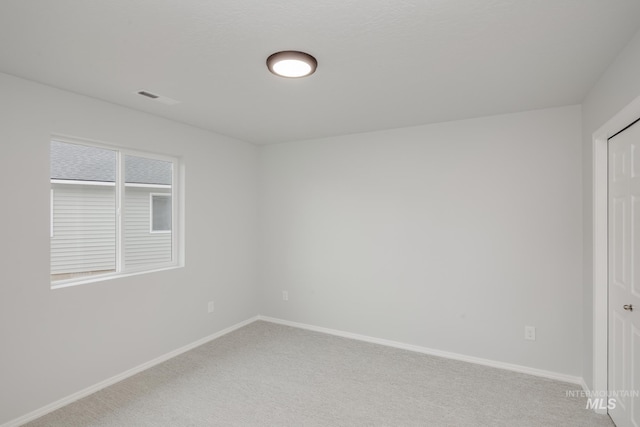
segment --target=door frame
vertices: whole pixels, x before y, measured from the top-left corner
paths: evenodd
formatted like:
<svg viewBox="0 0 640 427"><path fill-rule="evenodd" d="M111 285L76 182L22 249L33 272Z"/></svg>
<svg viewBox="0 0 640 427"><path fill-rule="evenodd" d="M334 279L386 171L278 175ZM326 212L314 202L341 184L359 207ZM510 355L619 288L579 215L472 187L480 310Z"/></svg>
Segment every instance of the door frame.
<svg viewBox="0 0 640 427"><path fill-rule="evenodd" d="M593 324L593 390L598 396L608 390L608 297L608 138L627 126L640 117L640 95L628 105L615 115L592 135L593 173L592 189L593 241L593 268L592 272L593 294ZM597 413L606 414L608 410L596 408Z"/></svg>

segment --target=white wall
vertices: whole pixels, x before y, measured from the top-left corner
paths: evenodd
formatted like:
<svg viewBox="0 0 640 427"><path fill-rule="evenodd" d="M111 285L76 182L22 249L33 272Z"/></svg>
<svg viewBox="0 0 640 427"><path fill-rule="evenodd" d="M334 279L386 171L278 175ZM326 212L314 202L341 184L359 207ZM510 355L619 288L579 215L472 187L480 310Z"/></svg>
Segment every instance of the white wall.
<svg viewBox="0 0 640 427"><path fill-rule="evenodd" d="M2 199L0 212L0 424L27 413L140 364L253 316L258 312L255 269L256 217L256 171L257 151L254 146L191 127L89 98L0 74L0 192ZM49 283L49 140L52 132L82 138L89 138L132 148L181 156L186 166L186 264L184 268L51 291ZM216 298L216 314L207 315L207 301Z"/></svg>
<svg viewBox="0 0 640 427"><path fill-rule="evenodd" d="M260 147L260 202L262 314L283 319L576 376L581 376L581 267L582 247L580 106L551 109L409 128ZM534 342L524 340L524 325L536 325L539 338ZM281 291L289 291L289 302L282 301Z"/></svg>
<svg viewBox="0 0 640 427"><path fill-rule="evenodd" d="M583 377L588 387L593 388L593 245L593 218L592 214L593 166L592 138L594 133L617 113L640 95L640 33L639 31L618 56L592 89L583 102L582 129L583 138L582 159L583 183L583 212L584 216L583 243L584 256L583 271L584 280L583 293L584 316L583 323L584 334L583 357Z"/></svg>

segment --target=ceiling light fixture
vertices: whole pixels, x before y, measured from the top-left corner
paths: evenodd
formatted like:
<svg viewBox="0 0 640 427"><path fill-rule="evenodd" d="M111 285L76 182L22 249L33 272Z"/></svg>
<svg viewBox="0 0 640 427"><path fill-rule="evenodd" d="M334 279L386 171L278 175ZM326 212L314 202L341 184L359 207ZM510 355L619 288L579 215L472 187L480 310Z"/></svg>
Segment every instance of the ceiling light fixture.
<svg viewBox="0 0 640 427"><path fill-rule="evenodd" d="M312 56L306 53L297 51L282 51L270 55L267 59L267 66L272 73L281 77L294 78L304 77L313 74L317 67L317 60Z"/></svg>

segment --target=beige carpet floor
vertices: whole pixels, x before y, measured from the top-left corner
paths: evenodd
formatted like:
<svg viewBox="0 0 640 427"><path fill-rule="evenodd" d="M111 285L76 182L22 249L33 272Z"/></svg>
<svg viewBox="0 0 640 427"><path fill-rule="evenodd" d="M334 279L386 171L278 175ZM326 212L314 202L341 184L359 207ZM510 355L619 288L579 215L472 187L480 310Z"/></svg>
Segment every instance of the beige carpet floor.
<svg viewBox="0 0 640 427"><path fill-rule="evenodd" d="M613 426L608 416L598 415L586 409L586 398L567 397L567 391L580 389L576 385L337 337L319 333L258 321L31 422L28 426L66 427L207 426L526 426L564 427Z"/></svg>

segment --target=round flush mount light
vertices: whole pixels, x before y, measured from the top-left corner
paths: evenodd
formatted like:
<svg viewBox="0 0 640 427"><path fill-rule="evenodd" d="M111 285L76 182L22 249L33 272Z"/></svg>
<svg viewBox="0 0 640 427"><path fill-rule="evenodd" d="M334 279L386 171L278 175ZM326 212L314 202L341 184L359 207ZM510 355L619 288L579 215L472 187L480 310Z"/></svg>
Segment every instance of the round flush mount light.
<svg viewBox="0 0 640 427"><path fill-rule="evenodd" d="M270 55L267 59L267 68L274 74L282 77L293 78L305 77L314 73L317 67L317 60L312 56L306 53L298 51L282 51Z"/></svg>

